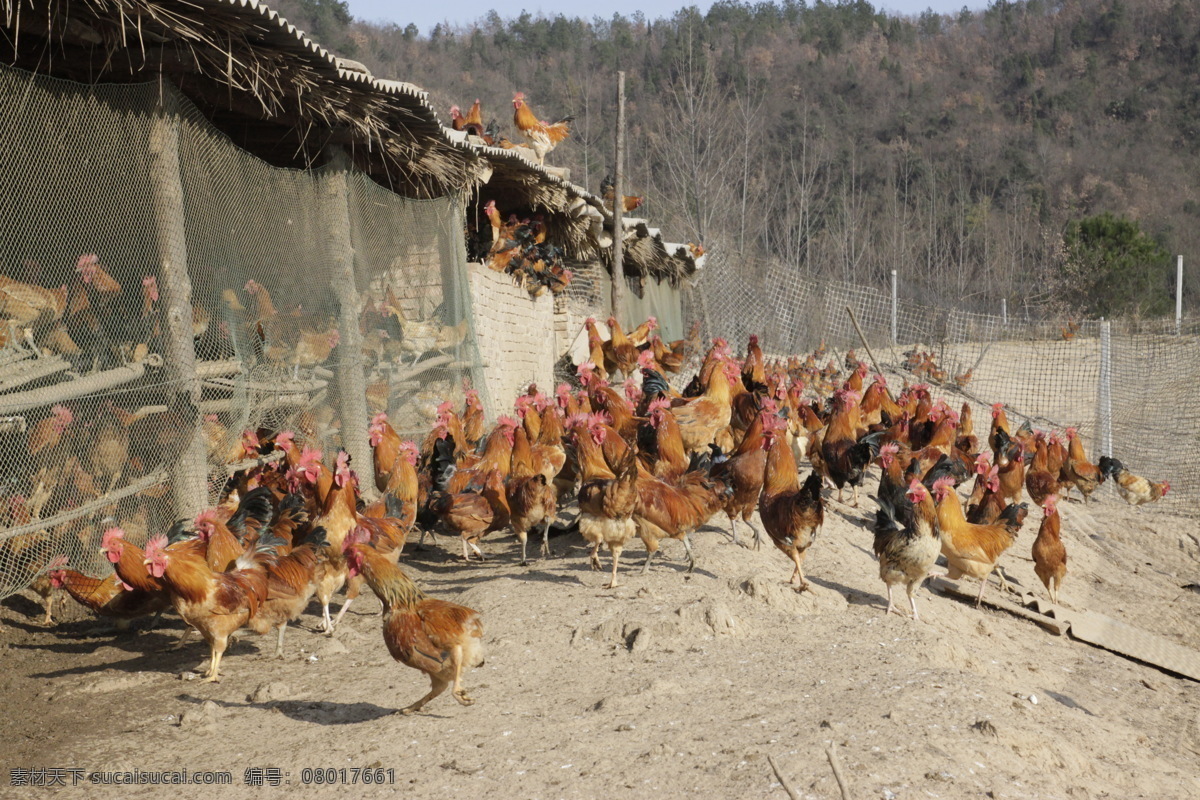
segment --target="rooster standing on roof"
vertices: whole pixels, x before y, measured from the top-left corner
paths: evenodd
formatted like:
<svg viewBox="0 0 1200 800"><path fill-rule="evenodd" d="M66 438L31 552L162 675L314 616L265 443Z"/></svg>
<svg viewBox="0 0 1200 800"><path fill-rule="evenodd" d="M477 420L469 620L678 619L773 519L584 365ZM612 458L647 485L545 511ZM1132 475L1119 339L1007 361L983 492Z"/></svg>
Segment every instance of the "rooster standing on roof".
<svg viewBox="0 0 1200 800"><path fill-rule="evenodd" d="M530 143L540 163L544 163L544 157L569 135L569 124L575 117L567 116L552 124L539 120L525 102L525 95L521 92L516 92L513 99L515 125Z"/></svg>

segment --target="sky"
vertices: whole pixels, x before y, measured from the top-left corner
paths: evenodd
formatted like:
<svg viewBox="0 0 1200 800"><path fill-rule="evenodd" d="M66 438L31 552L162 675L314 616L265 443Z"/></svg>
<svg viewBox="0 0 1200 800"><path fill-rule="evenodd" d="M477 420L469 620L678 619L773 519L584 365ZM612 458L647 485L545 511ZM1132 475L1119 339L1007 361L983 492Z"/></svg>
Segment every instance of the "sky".
<svg viewBox="0 0 1200 800"><path fill-rule="evenodd" d="M352 15L365 20L394 22L403 26L414 22L422 34L428 34L437 23L448 21L453 24L465 24L482 18L493 8L504 18L516 17L525 9L532 14L580 16L590 18L598 16L607 18L618 12L628 17L640 9L649 19L671 16L677 9L694 4L705 10L711 3L704 0L689 2L685 0L591 0L587 3L574 4L534 0L498 3L493 0L454 0L450 3L386 0L347 0ZM875 7L889 13L915 16L928 9L945 14L955 14L965 6L974 9L986 7L988 0L871 0Z"/></svg>

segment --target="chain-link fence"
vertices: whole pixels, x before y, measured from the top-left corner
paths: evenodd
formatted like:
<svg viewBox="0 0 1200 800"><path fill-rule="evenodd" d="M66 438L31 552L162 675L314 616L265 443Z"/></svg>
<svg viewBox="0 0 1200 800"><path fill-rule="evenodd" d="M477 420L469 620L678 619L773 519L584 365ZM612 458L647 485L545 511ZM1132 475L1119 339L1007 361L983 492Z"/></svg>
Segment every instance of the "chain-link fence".
<svg viewBox="0 0 1200 800"><path fill-rule="evenodd" d="M736 349L753 333L762 337L765 350L775 355L806 354L823 345L841 370L847 351L868 362L854 319L883 370L911 383L926 382L953 404L971 402L978 435L987 430L991 403L1004 403L1010 420L1050 431L1077 428L1094 463L1102 453L1118 457L1133 472L1172 484L1170 494L1149 508L1167 508L1176 513L1190 510L1200 498L1200 472L1190 455L1200 442L1200 418L1191 409L1187 391L1200 377L1200 322L1193 320L1095 320L1032 317L1025 315L983 314L900 299L904 293L848 284L814 281L783 265L773 265L762 277L746 276L727 261L711 261L688 298L687 311L703 321L706 335L726 337Z"/></svg>
<svg viewBox="0 0 1200 800"><path fill-rule="evenodd" d="M242 431L294 429L298 439L326 450L344 446L369 472L368 415L387 410L396 428L411 437L430 428L438 402L461 401L465 381L483 390L471 316L460 211L454 199L417 201L401 198L337 161L312 172L275 168L241 150L166 83L84 86L0 67L0 220L0 494L0 597L25 585L56 555L66 555L73 567L101 575L100 534L109 517L135 542L214 501L233 464L244 458Z"/></svg>

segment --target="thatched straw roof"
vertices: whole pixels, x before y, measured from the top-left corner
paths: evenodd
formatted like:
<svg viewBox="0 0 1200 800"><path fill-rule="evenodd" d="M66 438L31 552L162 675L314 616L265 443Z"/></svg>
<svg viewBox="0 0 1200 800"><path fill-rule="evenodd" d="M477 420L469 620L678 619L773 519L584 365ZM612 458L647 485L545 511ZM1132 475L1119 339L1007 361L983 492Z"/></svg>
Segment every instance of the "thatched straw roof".
<svg viewBox="0 0 1200 800"><path fill-rule="evenodd" d="M573 183L557 169L538 164L525 154L533 152L519 146L511 149L487 146L479 139L451 130L450 135L457 136L475 148L489 163L490 171L479 191L479 201L494 200L503 215L518 210L541 214L546 224L548 240L564 249L570 259L577 261L600 260L611 274L611 254L613 215L600 197ZM625 219L624 267L626 275L638 279L649 277L678 286L682 279L695 273L700 265L685 245L665 245L659 230L647 227L644 219Z"/></svg>
<svg viewBox="0 0 1200 800"><path fill-rule="evenodd" d="M703 255L696 257L691 254L687 245L665 244L659 229L649 227L645 219L623 218L624 244L624 268L626 275L644 280L648 276L660 282L667 281L677 288L683 279L692 276L702 265ZM606 266L611 260L611 250L605 252Z"/></svg>
<svg viewBox="0 0 1200 800"><path fill-rule="evenodd" d="M486 166L474 148L447 136L424 92L411 84L374 78L362 65L335 56L311 40L275 12L251 0L0 0L0 59L13 66L83 83L153 81L166 76L220 129L238 145L269 162L282 166L311 167L327 161L330 146L346 147L357 166L385 186L407 196L430 197L461 191L471 185Z"/></svg>

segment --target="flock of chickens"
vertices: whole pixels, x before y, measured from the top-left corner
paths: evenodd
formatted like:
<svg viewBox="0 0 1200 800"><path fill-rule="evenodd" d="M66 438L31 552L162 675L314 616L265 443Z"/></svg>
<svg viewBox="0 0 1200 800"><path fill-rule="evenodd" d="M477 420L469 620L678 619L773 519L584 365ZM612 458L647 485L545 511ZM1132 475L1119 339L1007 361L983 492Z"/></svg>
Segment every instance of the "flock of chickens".
<svg viewBox="0 0 1200 800"><path fill-rule="evenodd" d="M259 460L230 479L222 504L149 539L141 549L117 527L104 531L102 551L115 571L104 578L81 575L56 562L51 581L99 614L125 620L172 608L210 644L208 679L215 682L230 635L244 627L278 636L276 654L282 654L285 627L305 610L314 594L321 605L324 631L333 631L366 582L383 603L383 638L393 658L430 676L430 692L402 711L415 712L448 688L460 704L474 702L462 687L462 672L482 660L482 622L474 610L426 596L396 563L413 528L458 537L465 560L482 559L481 538L510 529L519 541L524 565L529 532L542 529L541 555L551 556L549 532L573 500L579 511L571 525L590 546L589 563L599 571L601 545L611 553L610 588L619 585L619 558L635 535L645 546L644 574L665 538L680 540L695 567L690 535L719 512L727 514L736 543L739 515L754 531L754 548L766 537L788 558L797 592L808 589L803 564L826 514L825 483L857 493L872 463L880 466L874 546L892 613L894 587L904 585L916 619L914 592L944 555L950 577L973 576L984 586L1026 519L1025 493L1044 510L1033 553L1037 571L1055 601L1067 566L1055 503L1073 489L1086 498L1109 477L1129 503L1153 502L1170 488L1133 475L1113 458L1091 464L1074 429L1064 436L1010 425L1003 406L995 406L986 439L977 438L967 403L958 414L921 384L906 387L894 399L885 380L857 362L821 365L823 347L807 357L768 362L753 335L741 360L718 338L684 392L675 392L665 378L699 354L698 331L677 342L661 342L653 318L628 334L611 318L606 340L592 319L587 322L591 359L579 367L579 389L562 384L549 396L533 386L515 400L515 416L502 416L489 428L478 396L468 389L462 412L443 402L434 427L420 443L402 440L381 412L369 424L376 501L365 498L345 451L329 459L289 431L244 431L239 455ZM344 585L346 598L335 618L330 613L331 599ZM975 476L965 504L956 488ZM813 469L802 481L798 465L806 459Z"/></svg>

